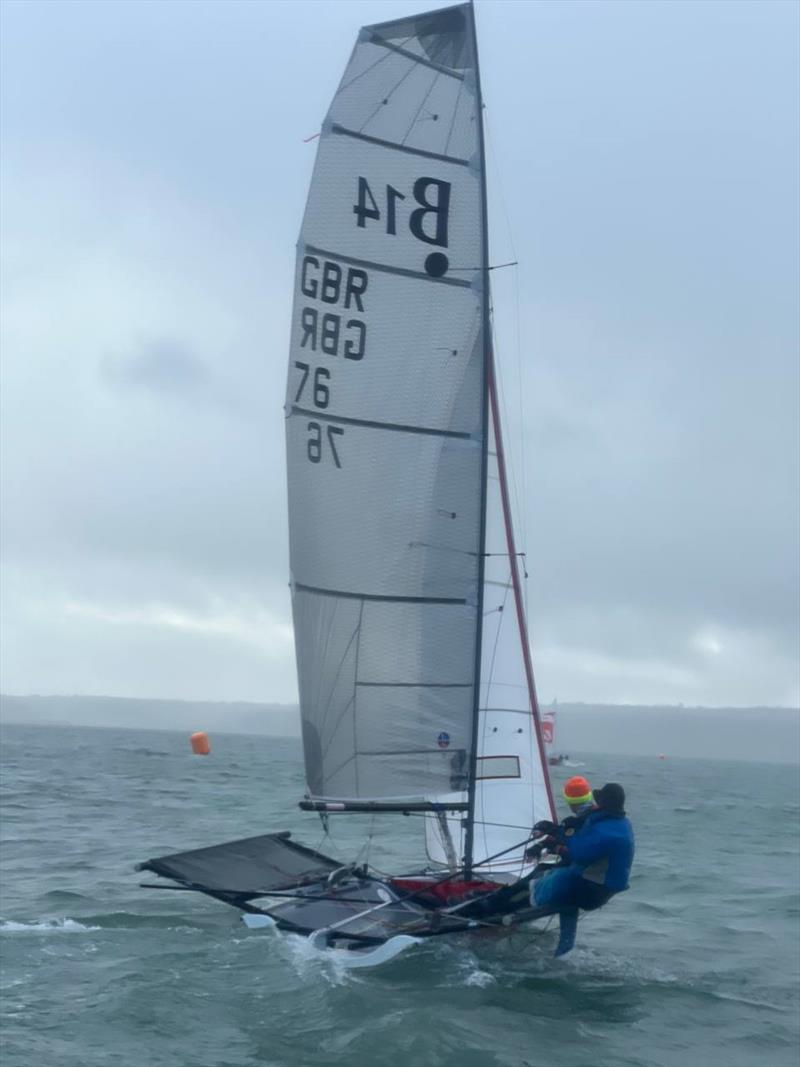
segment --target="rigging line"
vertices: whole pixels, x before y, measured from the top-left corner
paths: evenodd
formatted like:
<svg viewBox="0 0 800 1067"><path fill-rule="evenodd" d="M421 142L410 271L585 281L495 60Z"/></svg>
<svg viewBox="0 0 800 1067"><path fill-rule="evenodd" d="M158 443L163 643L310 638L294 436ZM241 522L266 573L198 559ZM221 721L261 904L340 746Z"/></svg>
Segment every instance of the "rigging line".
<svg viewBox="0 0 800 1067"><path fill-rule="evenodd" d="M334 724L328 743L322 753L323 759L326 757L335 739L342 720L347 712L354 703L355 697L353 696L344 706ZM342 764L337 770L341 769Z"/></svg>
<svg viewBox="0 0 800 1067"><path fill-rule="evenodd" d="M514 450L509 443L509 453L506 465L508 474L510 474L514 503L512 514L512 523L516 527L515 514L519 517L520 505L520 497L516 475L516 463L514 459ZM495 376L498 386L501 414L506 426L510 428L510 422L505 394L503 373L499 360L495 358ZM496 320L492 313L491 328L495 354L497 355L498 347ZM495 427L495 440L498 435L498 431ZM520 437L522 430L522 424L520 424ZM516 554L524 556L524 552ZM519 442L516 447L521 447Z"/></svg>
<svg viewBox="0 0 800 1067"><path fill-rule="evenodd" d="M327 656L328 648L334 628L335 616L338 610L339 604L337 600L334 604L334 609L328 624L324 646L322 650L321 663L325 664ZM318 706L322 695L321 691L322 687L322 673L321 673L317 680L315 696L314 702L314 706Z"/></svg>
<svg viewBox="0 0 800 1067"><path fill-rule="evenodd" d="M356 759L356 754L354 753L353 755L349 756L338 764L328 775L327 779L331 780L349 763Z"/></svg>
<svg viewBox="0 0 800 1067"><path fill-rule="evenodd" d="M521 348L520 279L519 268L514 273L514 327L517 370L520 435L524 426L523 415L523 399L525 395L524 371ZM518 258L515 245L511 220L500 167L495 150L488 115L486 119L487 141L509 239L509 243L515 260ZM521 497L520 531L523 550L528 548L527 525L527 475L526 452L522 435L520 463ZM527 581L523 587L525 602L525 612L528 616L528 586Z"/></svg>
<svg viewBox="0 0 800 1067"><path fill-rule="evenodd" d="M330 690L327 702L320 721L320 727L324 726L336 686L343 666L348 654L353 641L358 631L356 627L342 655L332 684ZM322 660L323 664L327 656L328 647L332 633L334 629L335 616L341 601L337 600L334 603L334 610L328 628Z"/></svg>
<svg viewBox="0 0 800 1067"><path fill-rule="evenodd" d="M517 342L516 353L520 386L518 390L520 438L519 442L508 441L509 463L513 484L516 511L519 515L524 545L525 541L524 519L522 513L520 496L516 475L516 461L510 462L518 448L521 454L520 469L524 464L524 441L522 432L523 422L523 396L521 370L521 350L519 340L519 309L517 304L516 329ZM487 134L487 140L489 147L489 154L499 193L510 244L515 262L518 259L514 242L512 229L500 171L491 139ZM506 424L510 426L502 381L503 377L498 359L495 361L497 374ZM499 348L497 341L497 324L493 313L492 320L492 328L496 341L496 352ZM516 290L518 295L518 271L515 271Z"/></svg>
<svg viewBox="0 0 800 1067"><path fill-rule="evenodd" d="M320 719L320 732L327 723L327 717L339 677L353 642L360 633L361 614L359 616L359 621L343 653L335 676L331 685L327 703ZM335 737L342 719L351 704L355 699L355 692L337 719L334 728L330 735L330 739L322 755L326 756ZM323 658L323 662L327 652L327 648L333 628L333 619L332 617L326 638L325 654ZM334 618L340 601L336 600L334 610Z"/></svg>
<svg viewBox="0 0 800 1067"><path fill-rule="evenodd" d="M498 614L498 624L496 629L495 640L486 681L486 704L488 708L498 645L505 615L505 608L508 596L508 588L504 590L503 602ZM484 749L488 726L487 715L483 714L483 726L481 742L481 748ZM485 851L489 852L486 824L483 824L483 842ZM481 792L481 800L483 795Z"/></svg>
<svg viewBox="0 0 800 1067"><path fill-rule="evenodd" d="M357 81L385 61L396 56L398 54L391 51L384 51L375 61L345 84L340 87L337 92L337 96L351 87ZM414 35L412 35L400 42L401 47L406 45L410 41Z"/></svg>
<svg viewBox="0 0 800 1067"><path fill-rule="evenodd" d="M314 851L319 851L327 839L331 843L327 846L327 850L334 852L338 850L338 846L333 841L330 831L330 821L328 820L324 825L324 831L322 837L314 848ZM331 857L335 859L340 857Z"/></svg>
<svg viewBox="0 0 800 1067"><path fill-rule="evenodd" d="M492 265L486 268L489 272L508 267L513 267L518 265L518 261L514 260L503 263ZM452 265L448 267L448 271L476 271L484 269L479 266L454 266ZM454 160L456 157L449 157L450 160ZM463 161L457 160L459 162Z"/></svg>
<svg viewBox="0 0 800 1067"><path fill-rule="evenodd" d="M366 838L356 855L353 861L354 866L360 862L362 855L364 855L364 863L369 867L369 858L374 830L376 815L373 811L371 816Z"/></svg>
<svg viewBox="0 0 800 1067"><path fill-rule="evenodd" d="M446 858L447 854L447 850L443 828L441 822L433 816L431 819L438 844L442 853ZM437 863L442 861L433 861ZM430 825L428 822L426 826Z"/></svg>
<svg viewBox="0 0 800 1067"><path fill-rule="evenodd" d="M357 721L358 670L361 635L365 600L361 599L357 629L358 637L356 647L353 682L354 680L352 701L353 709L352 719L353 727L353 746L354 752L358 752L358 742L356 725ZM359 792L358 763L357 758L354 765L354 771L356 792L357 796Z"/></svg>
<svg viewBox="0 0 800 1067"><path fill-rule="evenodd" d="M488 151L495 175L495 180L500 191L500 197L504 212L504 216L508 233L509 242L515 261L517 255L510 218L507 208L507 202L505 197L501 173L494 148L493 138L491 132L491 124L489 120L488 108L485 108L484 118Z"/></svg>
<svg viewBox="0 0 800 1067"><path fill-rule="evenodd" d="M359 128L359 132L363 132L366 127L378 113L383 106L388 103L392 96L403 83L416 68L413 64L409 64L408 68L392 89L388 91L368 117Z"/></svg>
<svg viewBox="0 0 800 1067"><path fill-rule="evenodd" d="M449 146L454 127L455 122L458 112L461 99L461 95L464 87L464 80L460 81L455 101L453 107L453 111L451 120L445 145L444 152L446 155Z"/></svg>
<svg viewBox="0 0 800 1067"><path fill-rule="evenodd" d="M495 822L487 820L475 820L485 826L491 826L499 828L503 828L516 829L527 832L532 828L518 824L504 823Z"/></svg>
<svg viewBox="0 0 800 1067"><path fill-rule="evenodd" d="M400 143L404 145L408 137L412 131L418 119L419 115L426 103L433 89L441 75L441 71L437 70L423 98L416 111L409 127L402 139Z"/></svg>
<svg viewBox="0 0 800 1067"><path fill-rule="evenodd" d="M524 456L523 413L521 405L520 408L517 439L511 458L511 478L514 492L516 515L519 525L522 521L520 492L517 472L522 463L521 457ZM509 407L506 399L505 380L498 367L498 374L499 388L505 423L510 429ZM496 320L493 319L492 327L496 336ZM514 458L514 452L518 453L519 464ZM520 554L524 556L524 551Z"/></svg>
<svg viewBox="0 0 800 1067"><path fill-rule="evenodd" d="M522 549L527 552L528 546L527 503L527 474L526 451L524 439L523 400L525 393L525 384L521 345L520 283L520 274L518 268L514 273L514 292L515 312L514 316L516 353L517 361L520 432L522 436L521 459L521 492L522 500L521 523ZM523 585L524 605L526 619L529 612L529 585L526 580ZM524 574L527 579L527 566Z"/></svg>

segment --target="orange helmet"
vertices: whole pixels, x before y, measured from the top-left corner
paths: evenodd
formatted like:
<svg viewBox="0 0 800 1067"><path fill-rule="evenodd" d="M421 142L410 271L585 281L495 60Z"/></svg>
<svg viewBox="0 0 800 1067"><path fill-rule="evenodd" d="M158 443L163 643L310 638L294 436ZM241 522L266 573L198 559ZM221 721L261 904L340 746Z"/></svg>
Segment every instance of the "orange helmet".
<svg viewBox="0 0 800 1067"><path fill-rule="evenodd" d="M592 802L593 796L591 788L587 780L581 776L573 776L564 784L563 793L567 804L571 806L580 806L584 804Z"/></svg>

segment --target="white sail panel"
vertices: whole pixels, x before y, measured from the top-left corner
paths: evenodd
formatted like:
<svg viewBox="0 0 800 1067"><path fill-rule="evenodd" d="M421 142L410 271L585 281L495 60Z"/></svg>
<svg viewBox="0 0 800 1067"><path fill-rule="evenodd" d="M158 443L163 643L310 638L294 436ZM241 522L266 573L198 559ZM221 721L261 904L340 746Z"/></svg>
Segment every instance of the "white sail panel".
<svg viewBox="0 0 800 1067"><path fill-rule="evenodd" d="M299 243L286 406L290 548L295 630L307 780L313 797L337 800L417 798L465 786L472 739L480 541L483 370L481 161L476 151L475 47L466 6L363 30L321 132L316 163Z"/></svg>
<svg viewBox="0 0 800 1067"><path fill-rule="evenodd" d="M517 610L512 569L521 570L509 542L494 420L490 414L486 507L486 555L484 575L483 617L480 699L478 729L473 851L473 862L479 874L519 876L526 868L522 843L536 820L553 817L544 752L537 735L534 712L535 694L529 687L524 656L523 634ZM428 816L426 823L428 857L444 866L448 860L438 821ZM450 816L447 821L457 856L462 855L465 846L462 818ZM464 801L466 794L447 793L435 799L445 802ZM482 861L503 853L482 867Z"/></svg>
<svg viewBox="0 0 800 1067"><path fill-rule="evenodd" d="M508 490L504 493L500 432L494 421L498 401L495 396L490 421L487 497L486 558L484 582L482 656L478 740L478 778L476 790L474 854L475 864L522 841L536 820L553 817L544 749L537 732L535 695L526 671L524 642L528 639L519 616L514 584L524 569L515 555ZM523 863L522 846L493 861L493 869L518 871ZM497 774L490 766L493 757L514 757L517 766Z"/></svg>

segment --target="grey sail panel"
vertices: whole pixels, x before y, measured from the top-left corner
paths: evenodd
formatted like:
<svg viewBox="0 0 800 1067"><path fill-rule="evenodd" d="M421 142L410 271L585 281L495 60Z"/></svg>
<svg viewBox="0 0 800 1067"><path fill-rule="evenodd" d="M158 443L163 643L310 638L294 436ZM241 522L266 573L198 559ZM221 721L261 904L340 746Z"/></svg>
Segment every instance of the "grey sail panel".
<svg viewBox="0 0 800 1067"><path fill-rule="evenodd" d="M363 30L322 129L298 250L286 407L290 548L295 632L307 781L312 797L353 800L422 797L464 787L472 734L480 540L483 368L481 161L477 154L474 43L468 11L464 6Z"/></svg>

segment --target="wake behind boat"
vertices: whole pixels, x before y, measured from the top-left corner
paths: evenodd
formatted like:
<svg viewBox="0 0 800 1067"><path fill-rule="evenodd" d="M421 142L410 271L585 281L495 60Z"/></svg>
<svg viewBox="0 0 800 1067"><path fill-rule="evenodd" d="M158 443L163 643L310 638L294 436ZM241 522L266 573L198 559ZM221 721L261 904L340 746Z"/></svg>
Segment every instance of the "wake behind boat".
<svg viewBox="0 0 800 1067"><path fill-rule="evenodd" d="M529 883L542 869L524 855L532 825L556 817L530 655L512 520L492 348L483 117L473 7L462 5L363 28L320 133L316 162L299 240L286 406L291 583L307 793L300 806L326 819L354 812L420 816L429 864L392 878L365 867L347 867L280 832L149 860L141 868L240 908L251 925L271 925L347 949L351 958L381 959L419 939L532 920L552 912L529 906Z"/></svg>

